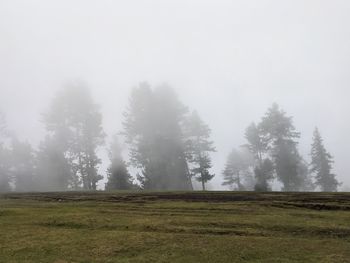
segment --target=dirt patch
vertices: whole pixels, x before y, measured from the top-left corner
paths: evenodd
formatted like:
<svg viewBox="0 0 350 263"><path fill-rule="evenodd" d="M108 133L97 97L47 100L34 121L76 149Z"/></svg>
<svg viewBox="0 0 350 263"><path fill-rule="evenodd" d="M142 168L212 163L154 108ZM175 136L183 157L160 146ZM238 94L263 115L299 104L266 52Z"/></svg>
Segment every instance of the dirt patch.
<svg viewBox="0 0 350 263"><path fill-rule="evenodd" d="M63 192L41 193L12 193L0 195L0 199L11 199L30 200L52 202L77 202L90 201L107 202L144 204L148 202L169 201L197 202L212 203L249 202L275 206L275 207L286 208L290 207L311 209L316 210L342 210L346 211L350 210L350 194L344 193L290 193L272 192L266 193L244 192L154 192L138 192L128 193L122 192L118 193L112 192L93 191L91 192Z"/></svg>
<svg viewBox="0 0 350 263"><path fill-rule="evenodd" d="M296 203L292 203L288 202L290 203L282 203L270 205L274 207L285 208L302 208L320 211L320 210L333 211L337 210L344 211L350 211L350 203L349 205L339 204L330 204L310 203L302 203L304 202Z"/></svg>

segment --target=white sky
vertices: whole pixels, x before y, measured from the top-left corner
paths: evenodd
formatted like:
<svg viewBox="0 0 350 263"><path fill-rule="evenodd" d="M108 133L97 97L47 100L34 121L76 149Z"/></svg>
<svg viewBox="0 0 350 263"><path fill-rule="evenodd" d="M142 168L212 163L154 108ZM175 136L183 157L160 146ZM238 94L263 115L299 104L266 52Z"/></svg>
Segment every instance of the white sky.
<svg viewBox="0 0 350 263"><path fill-rule="evenodd" d="M243 134L247 125L253 121L258 121L272 102L277 102L290 115L294 116L296 127L302 134L300 149L306 155L309 151L313 128L318 126L325 140L326 146L335 157L335 168L339 178L350 190L350 163L348 159L350 141L349 106L350 90L350 2L337 0L274 0L209 1L199 0L149 1L65 0L0 0L0 109L6 114L9 127L23 139L27 139L35 144L40 140L44 133L39 116L46 108L55 91L69 81L78 79L88 83L97 102L102 105L105 129L110 136L121 129L122 112L125 108L131 87L142 81L147 81L154 85L166 82L176 89L182 101L192 109L196 109L211 127L218 152L213 154L216 176L212 183L214 188L220 188L222 170L228 153L231 149L244 143Z"/></svg>

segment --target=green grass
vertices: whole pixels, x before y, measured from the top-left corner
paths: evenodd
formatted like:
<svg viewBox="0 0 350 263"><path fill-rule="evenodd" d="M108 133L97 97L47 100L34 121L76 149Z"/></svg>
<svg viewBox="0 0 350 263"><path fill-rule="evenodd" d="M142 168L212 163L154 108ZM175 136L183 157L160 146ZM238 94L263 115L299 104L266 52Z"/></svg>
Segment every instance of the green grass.
<svg viewBox="0 0 350 263"><path fill-rule="evenodd" d="M350 194L315 194L272 193L266 194L221 192L169 193L105 193L101 192L89 193L75 193L9 194L0 196L0 262L153 262L304 262L350 262Z"/></svg>

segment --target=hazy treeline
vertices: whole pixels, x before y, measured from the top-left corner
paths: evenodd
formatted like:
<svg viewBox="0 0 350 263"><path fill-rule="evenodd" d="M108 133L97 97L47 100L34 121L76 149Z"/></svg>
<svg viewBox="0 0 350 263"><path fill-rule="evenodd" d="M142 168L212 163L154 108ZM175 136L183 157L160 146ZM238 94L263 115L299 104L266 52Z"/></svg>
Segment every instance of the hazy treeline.
<svg viewBox="0 0 350 263"><path fill-rule="evenodd" d="M292 117L288 116L277 104L273 104L267 111L258 124L253 123L247 127L244 135L247 143L239 149L233 149L228 157L225 169L223 170L224 180L223 185L229 185L231 189L246 190L267 191L271 190L271 183L275 178L282 184L282 191L313 191L317 187L322 191L336 191L340 184L336 179L332 171L333 158L327 151L324 146L321 136L317 128L315 130L313 136L313 142L311 146L311 163L308 163L300 154L298 150L298 141L300 134L294 127Z"/></svg>
<svg viewBox="0 0 350 263"><path fill-rule="evenodd" d="M106 146L106 135L103 129L100 107L94 101L88 89L83 85L65 87L57 93L42 116L42 122L46 130L46 135L36 150L27 142L22 142L9 132L3 114L0 119L0 191L53 191L76 190L96 190L99 181L105 177L98 170L102 161L98 154L99 150L103 147L108 149L110 163L107 172L105 190L130 190L134 189L161 190L193 190L193 180L198 181L204 191L207 182L213 179L211 153L216 151L214 144L210 137L211 130L196 111L190 111L180 100L172 88L166 85L161 85L153 88L146 83L142 83L132 90L127 108L124 113L121 131L117 131L111 144ZM333 158L325 148L319 130L315 129L313 141L310 148L311 162L307 163L298 150L298 140L300 136L293 124L293 120L276 103L267 111L258 124L252 123L246 130L245 135L246 143L230 153L222 173L223 184L232 190L271 191L274 179L281 183L283 191L337 191L339 184L332 172ZM129 158L124 159L120 141L122 137L128 147ZM131 169L138 172L134 177L130 174Z"/></svg>

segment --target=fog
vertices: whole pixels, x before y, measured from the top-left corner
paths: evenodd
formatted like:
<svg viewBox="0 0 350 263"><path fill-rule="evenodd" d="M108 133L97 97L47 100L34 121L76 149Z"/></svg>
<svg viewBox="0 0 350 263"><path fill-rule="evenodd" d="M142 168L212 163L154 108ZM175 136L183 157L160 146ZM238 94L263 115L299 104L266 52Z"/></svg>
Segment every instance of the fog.
<svg viewBox="0 0 350 263"><path fill-rule="evenodd" d="M110 138L122 129L123 112L127 106L131 88L144 81L156 86L166 82L176 90L180 100L192 110L197 110L201 117L212 129L212 136L217 152L212 153L214 178L209 184L211 189L223 189L221 173L231 149L245 143L244 130L253 121L258 122L274 101L293 118L297 131L301 132L299 150L308 162L313 130L317 126L322 134L326 148L335 158L334 170L339 181L343 182L342 190L348 190L350 185L348 153L350 144L349 105L350 31L350 3L346 1L183 1L32 1L0 0L0 110L5 114L8 128L23 140L27 140L36 147L46 134L41 119L57 91L71 81L82 81L89 87L96 103L101 105L104 130ZM100 168L103 174L109 162L103 148L100 153L104 161Z"/></svg>

